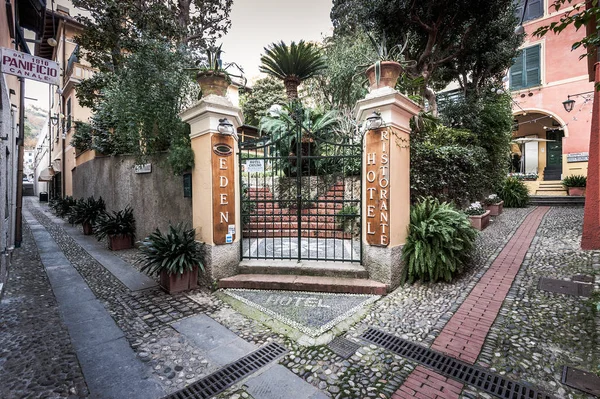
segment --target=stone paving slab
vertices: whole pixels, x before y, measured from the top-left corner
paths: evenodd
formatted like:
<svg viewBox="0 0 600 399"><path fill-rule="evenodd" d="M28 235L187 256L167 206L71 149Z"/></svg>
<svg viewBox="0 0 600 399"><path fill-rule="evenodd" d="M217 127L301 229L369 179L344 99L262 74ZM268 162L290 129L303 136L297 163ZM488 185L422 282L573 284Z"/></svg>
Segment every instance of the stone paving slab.
<svg viewBox="0 0 600 399"><path fill-rule="evenodd" d="M267 368L259 374L248 378L244 383L247 387L247 392L257 399L279 399L284 398L305 399L325 399L330 397L295 375L291 371L280 365L276 364L271 367Z"/></svg>
<svg viewBox="0 0 600 399"><path fill-rule="evenodd" d="M317 293L292 291L271 291L236 289L229 289L222 291L226 294L312 337L316 337L326 332L366 306L378 300L381 296L373 295Z"/></svg>

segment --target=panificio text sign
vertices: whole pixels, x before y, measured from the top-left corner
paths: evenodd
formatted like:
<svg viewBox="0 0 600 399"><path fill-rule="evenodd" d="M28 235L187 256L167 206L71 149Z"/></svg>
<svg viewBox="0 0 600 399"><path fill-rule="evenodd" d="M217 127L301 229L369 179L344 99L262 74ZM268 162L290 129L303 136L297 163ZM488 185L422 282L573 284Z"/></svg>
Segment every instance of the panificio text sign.
<svg viewBox="0 0 600 399"><path fill-rule="evenodd" d="M366 228L367 244L375 246L388 246L390 233L389 224L389 208L390 188L389 184L390 178L389 162L390 140L391 131L385 128L374 130L367 131L366 138Z"/></svg>
<svg viewBox="0 0 600 399"><path fill-rule="evenodd" d="M216 134L211 137L212 150L212 168L213 206L213 238L214 244L219 245L232 243L235 238L235 216L236 209L235 186L235 165L234 142L232 136L228 136Z"/></svg>
<svg viewBox="0 0 600 399"><path fill-rule="evenodd" d="M59 85L60 79L60 69L58 63L43 58L30 55L29 54L5 48L0 48L1 72L50 84Z"/></svg>

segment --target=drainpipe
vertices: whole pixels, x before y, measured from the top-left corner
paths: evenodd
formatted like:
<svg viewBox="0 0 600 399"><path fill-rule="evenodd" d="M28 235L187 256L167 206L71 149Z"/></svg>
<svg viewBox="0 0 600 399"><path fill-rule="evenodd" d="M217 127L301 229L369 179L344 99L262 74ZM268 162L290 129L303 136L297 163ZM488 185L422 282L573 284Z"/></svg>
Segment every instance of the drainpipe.
<svg viewBox="0 0 600 399"><path fill-rule="evenodd" d="M23 186L23 170L24 148L24 119L25 107L24 103L25 91L25 82L23 77L20 77L20 92L19 115L19 134L16 143L18 147L17 170L17 176L15 220L15 247L20 247L22 240L22 218Z"/></svg>
<svg viewBox="0 0 600 399"><path fill-rule="evenodd" d="M66 115L64 114L62 127L61 138L61 185L62 198L65 198L66 194L66 184L65 155L66 125L65 119ZM66 40L65 36L66 32L66 20L63 19L62 46L62 53L63 75L62 87L64 91L65 84L65 80L67 76L66 63ZM61 111L66 112L66 103L63 92L61 95L62 105Z"/></svg>

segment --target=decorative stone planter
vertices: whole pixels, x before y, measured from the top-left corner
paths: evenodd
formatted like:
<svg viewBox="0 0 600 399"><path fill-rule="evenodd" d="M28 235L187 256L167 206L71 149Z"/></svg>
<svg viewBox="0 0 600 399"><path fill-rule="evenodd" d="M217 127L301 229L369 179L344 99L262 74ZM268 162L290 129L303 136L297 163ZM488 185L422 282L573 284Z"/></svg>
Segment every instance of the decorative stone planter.
<svg viewBox="0 0 600 399"><path fill-rule="evenodd" d="M488 225L489 224L490 216L490 210L487 210L484 214L480 215L469 215L469 218L471 223L474 228L480 231L484 230Z"/></svg>
<svg viewBox="0 0 600 399"><path fill-rule="evenodd" d="M230 84L226 74L222 73L217 73L210 71L204 71L198 73L196 79L199 84L202 91L202 96L205 97L211 94L219 96L225 96L228 88Z"/></svg>
<svg viewBox="0 0 600 399"><path fill-rule="evenodd" d="M490 211L490 216L496 216L500 215L503 211L503 205L504 201L499 202L498 204L486 205L486 209Z"/></svg>
<svg viewBox="0 0 600 399"><path fill-rule="evenodd" d="M567 187L569 197L570 196L585 196L586 187Z"/></svg>
<svg viewBox="0 0 600 399"><path fill-rule="evenodd" d="M108 240L109 248L114 251L129 249L133 247L133 241L132 236L128 235L111 235Z"/></svg>
<svg viewBox="0 0 600 399"><path fill-rule="evenodd" d="M383 87L387 87L394 88L400 75L402 71L402 67L399 63L392 61L383 61L380 63L381 67L381 74L380 79L378 84L376 80L375 65L370 66L366 71L366 75L369 82L369 90L371 91Z"/></svg>
<svg viewBox="0 0 600 399"><path fill-rule="evenodd" d="M160 284L163 289L170 294L189 290L194 289L198 287L198 267L196 266L190 271L186 271L182 274L169 274L165 271L161 271L160 276Z"/></svg>
<svg viewBox="0 0 600 399"><path fill-rule="evenodd" d="M89 223L84 223L82 224L83 230L83 234L86 235L92 235L93 233L93 226Z"/></svg>

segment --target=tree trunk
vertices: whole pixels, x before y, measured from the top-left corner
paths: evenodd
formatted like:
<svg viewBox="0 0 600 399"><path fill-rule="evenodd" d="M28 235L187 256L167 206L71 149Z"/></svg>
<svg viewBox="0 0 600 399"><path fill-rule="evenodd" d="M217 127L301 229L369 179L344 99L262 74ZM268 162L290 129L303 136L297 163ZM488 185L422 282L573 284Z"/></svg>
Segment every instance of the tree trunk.
<svg viewBox="0 0 600 399"><path fill-rule="evenodd" d="M424 96L425 98L428 102L430 111L434 117L437 117L438 115L437 98L435 92L429 87L425 87L424 90Z"/></svg>
<svg viewBox="0 0 600 399"><path fill-rule="evenodd" d="M286 77L288 78L284 79L284 84L288 98L291 101L296 100L298 97L298 87L300 83L300 81L295 77Z"/></svg>

